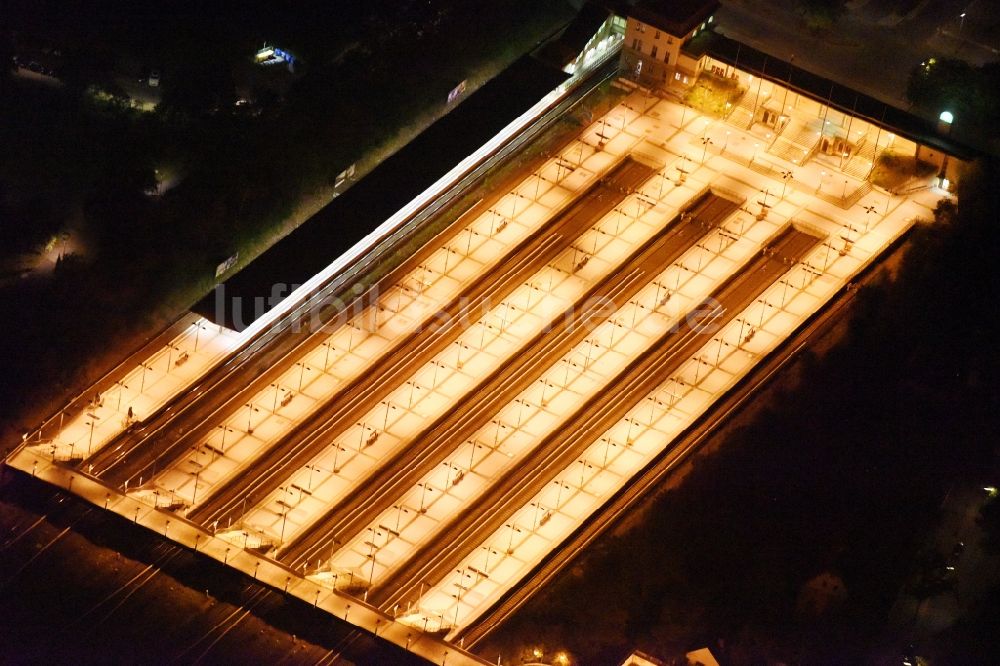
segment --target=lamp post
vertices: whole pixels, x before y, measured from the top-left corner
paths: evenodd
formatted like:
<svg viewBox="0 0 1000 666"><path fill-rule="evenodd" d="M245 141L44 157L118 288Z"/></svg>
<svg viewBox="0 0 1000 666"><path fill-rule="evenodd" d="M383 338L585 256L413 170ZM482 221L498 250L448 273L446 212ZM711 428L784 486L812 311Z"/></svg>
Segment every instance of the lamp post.
<svg viewBox="0 0 1000 666"><path fill-rule="evenodd" d="M369 559L371 560L371 568L369 577L368 588L372 588L375 567L376 537L381 536L383 534L374 528L368 527L367 530L372 532L372 539L370 543ZM368 589L365 592L365 598L367 598Z"/></svg>
<svg viewBox="0 0 1000 666"><path fill-rule="evenodd" d="M340 470L338 463L339 452L343 450L341 446L337 443L330 444L335 448L335 457L333 465L333 473L338 474Z"/></svg>
<svg viewBox="0 0 1000 666"><path fill-rule="evenodd" d="M463 582L466 575L462 570L455 570L460 576L457 585L458 589L457 596L457 601L455 609L454 627L458 625L459 612L462 599L462 593L467 589L463 586Z"/></svg>
<svg viewBox="0 0 1000 666"><path fill-rule="evenodd" d="M281 502L283 506L282 518L282 522L279 540L280 544L284 542L284 536L289 506L287 499L289 488L287 486L280 489L284 492L284 498Z"/></svg>
<svg viewBox="0 0 1000 666"><path fill-rule="evenodd" d="M506 525L510 530L510 535L507 552L508 555L513 555L514 551L513 546L513 541L515 532L521 532L522 530L514 525L512 521L512 523Z"/></svg>
<svg viewBox="0 0 1000 666"><path fill-rule="evenodd" d="M326 341L321 344L326 348L324 363L324 372L328 371L329 365L329 355L332 344L330 341ZM397 312L399 309L399 303L397 299Z"/></svg>
<svg viewBox="0 0 1000 666"><path fill-rule="evenodd" d="M877 212L873 205L869 205L864 208L866 212L865 219L865 233L867 233L869 224L869 216L873 213Z"/></svg>
<svg viewBox="0 0 1000 666"><path fill-rule="evenodd" d="M278 400L278 396L280 392L280 387L278 383L274 383L269 385L274 388L275 392L274 393L274 398L272 406L272 413L275 413L277 405Z"/></svg>
<svg viewBox="0 0 1000 666"><path fill-rule="evenodd" d="M220 449L223 454L225 454L225 444L226 434L229 430L228 426L222 425L216 426L222 429L222 435Z"/></svg>
<svg viewBox="0 0 1000 666"><path fill-rule="evenodd" d="M116 381L115 383L119 388L118 395L118 399L116 407L116 412L120 410L122 395L124 390L128 388L124 381Z"/></svg>
<svg viewBox="0 0 1000 666"><path fill-rule="evenodd" d="M783 181L783 186L782 190L781 199L783 200L785 195L788 182L791 180L793 175L790 170L781 172L781 176Z"/></svg>
<svg viewBox="0 0 1000 666"><path fill-rule="evenodd" d="M200 479L200 474L201 468L199 467L196 471L194 475L195 476L194 485L192 496L192 501L191 503L192 507L196 505L196 496L198 488L198 484Z"/></svg>
<svg viewBox="0 0 1000 666"><path fill-rule="evenodd" d="M248 408L248 416L247 435L252 435L254 430L252 426L252 415L254 411L259 411L259 408L254 407L252 403L247 403L246 405Z"/></svg>
<svg viewBox="0 0 1000 666"><path fill-rule="evenodd" d="M387 427L388 417L391 409L396 409L396 406L389 401L386 400L381 403L386 406L385 414L384 419L382 431L385 432L387 431Z"/></svg>
<svg viewBox="0 0 1000 666"><path fill-rule="evenodd" d="M709 144L714 145L712 139L706 136L701 139L703 146L703 156L701 162L703 164L705 163L707 155L707 149Z"/></svg>
<svg viewBox="0 0 1000 666"><path fill-rule="evenodd" d="M144 390L144 385L145 373L147 369L151 369L144 363L140 362L139 364L142 368L142 372L140 386L139 393L142 394Z"/></svg>
<svg viewBox="0 0 1000 666"><path fill-rule="evenodd" d="M420 504L419 509L419 513L423 514L427 512L427 508L425 505L426 494L430 488L428 483L424 482L419 484L422 488Z"/></svg>

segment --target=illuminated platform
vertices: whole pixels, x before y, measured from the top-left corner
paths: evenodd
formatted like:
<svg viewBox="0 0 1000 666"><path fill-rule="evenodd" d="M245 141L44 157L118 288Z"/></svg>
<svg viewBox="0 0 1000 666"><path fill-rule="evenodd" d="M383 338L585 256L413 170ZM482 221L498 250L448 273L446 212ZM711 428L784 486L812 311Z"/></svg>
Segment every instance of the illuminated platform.
<svg viewBox="0 0 1000 666"><path fill-rule="evenodd" d="M481 213L462 218L447 241L431 240L426 259L396 279L288 364L281 376L211 423L211 433L187 454L121 492L64 463L106 446L121 430L129 406L138 417L166 403L234 348L226 334L191 327L122 377L122 392L104 391L94 418L77 412L52 437L21 448L10 463L260 578L330 612L439 660L443 645L424 635L454 636L480 616L723 395L920 218L929 218L941 192L925 188L908 196L888 196L822 162L794 166L775 154L760 155L760 137L662 99L633 93ZM334 408L343 386L367 377L393 347L484 276L503 278L502 257L548 224L630 154L655 167L596 220L573 233L550 259L520 270L516 284L446 334L454 337L440 350L408 360L413 369L385 385L357 419L299 440L295 428ZM634 263L706 193L733 203L722 220L690 233L677 256L665 265ZM610 303L581 338L545 346L565 329L552 323L583 304L594 289L604 289ZM707 300L746 278L756 261L770 271L745 305L716 311ZM524 367L523 388L499 401L478 390L506 367ZM681 334L669 372L653 380L627 374L660 357L660 342ZM263 466L287 442L308 442L301 455ZM694 330L689 317L704 306L722 328ZM226 494L243 477L260 478L266 491ZM779 267L787 233L804 240ZM530 364L518 356L526 350L540 350ZM539 240L535 252L560 239ZM378 497L362 505L351 498Z"/></svg>

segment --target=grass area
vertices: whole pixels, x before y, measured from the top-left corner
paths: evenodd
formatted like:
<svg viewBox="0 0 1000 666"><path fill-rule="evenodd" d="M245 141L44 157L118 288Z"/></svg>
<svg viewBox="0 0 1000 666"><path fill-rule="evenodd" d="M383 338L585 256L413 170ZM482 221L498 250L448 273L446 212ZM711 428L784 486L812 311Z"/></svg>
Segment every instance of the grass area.
<svg viewBox="0 0 1000 666"><path fill-rule="evenodd" d="M732 105L737 103L744 91L734 79L723 78L707 72L702 72L685 95L683 102L702 113L716 117L722 117L728 113Z"/></svg>
<svg viewBox="0 0 1000 666"><path fill-rule="evenodd" d="M907 185L909 181L928 177L935 172L935 165L918 160L915 156L900 155L887 152L877 156L870 179L873 184L889 191L895 191Z"/></svg>

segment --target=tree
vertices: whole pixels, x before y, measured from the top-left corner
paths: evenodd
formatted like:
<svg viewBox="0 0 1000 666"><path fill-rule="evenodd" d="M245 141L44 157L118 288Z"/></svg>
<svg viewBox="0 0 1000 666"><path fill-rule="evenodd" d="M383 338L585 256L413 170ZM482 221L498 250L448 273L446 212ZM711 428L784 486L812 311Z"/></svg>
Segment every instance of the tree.
<svg viewBox="0 0 1000 666"><path fill-rule="evenodd" d="M799 0L799 6L807 25L811 30L818 31L825 30L831 27L841 18L845 11L845 0Z"/></svg>
<svg viewBox="0 0 1000 666"><path fill-rule="evenodd" d="M981 508L978 523L985 533L983 545L986 550L995 554L1000 554L1000 497L993 497Z"/></svg>

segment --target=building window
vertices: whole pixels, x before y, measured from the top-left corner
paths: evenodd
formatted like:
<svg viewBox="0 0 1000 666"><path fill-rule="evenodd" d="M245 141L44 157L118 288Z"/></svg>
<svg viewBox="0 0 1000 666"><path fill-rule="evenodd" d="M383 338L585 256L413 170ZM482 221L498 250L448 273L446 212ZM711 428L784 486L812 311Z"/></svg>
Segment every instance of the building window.
<svg viewBox="0 0 1000 666"><path fill-rule="evenodd" d="M675 80L680 81L682 76L680 72L676 72L675 75Z"/></svg>
<svg viewBox="0 0 1000 666"><path fill-rule="evenodd" d="M638 24L638 29L640 33L645 33L645 24L641 23Z"/></svg>
<svg viewBox="0 0 1000 666"><path fill-rule="evenodd" d="M674 41L673 38L668 36L667 41L668 45L673 45Z"/></svg>
<svg viewBox="0 0 1000 666"><path fill-rule="evenodd" d="M658 46L654 44L652 47L651 53L651 57L654 59L658 58L657 57L658 50Z"/></svg>
<svg viewBox="0 0 1000 666"><path fill-rule="evenodd" d="M632 49L637 51L641 49L641 42L638 38L634 38L633 41L632 45Z"/></svg>
<svg viewBox="0 0 1000 666"><path fill-rule="evenodd" d="M669 64L669 52L666 52L664 56L664 62L665 64Z"/></svg>
<svg viewBox="0 0 1000 666"><path fill-rule="evenodd" d="M654 39L657 39L657 41L660 37L660 32L658 29L654 34Z"/></svg>

